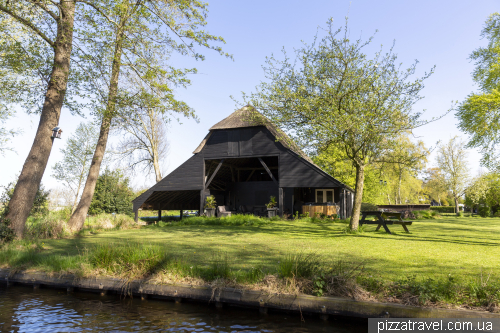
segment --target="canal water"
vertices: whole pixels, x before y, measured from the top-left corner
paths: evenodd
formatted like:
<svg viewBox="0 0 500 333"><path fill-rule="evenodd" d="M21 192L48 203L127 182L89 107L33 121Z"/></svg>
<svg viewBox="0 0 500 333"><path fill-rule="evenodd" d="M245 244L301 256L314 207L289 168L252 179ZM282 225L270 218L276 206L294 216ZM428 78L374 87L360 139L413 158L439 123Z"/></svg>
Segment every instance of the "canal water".
<svg viewBox="0 0 500 333"><path fill-rule="evenodd" d="M325 322L315 316L305 316L301 318L300 314L290 313L271 313L264 315L253 309L229 307L217 310L213 304L183 302L178 304L171 301L150 299L143 301L138 298L124 298L117 295L101 296L97 294L76 292L68 294L64 291L52 289L37 289L21 286L6 287L0 286L0 332L167 332L330 332L334 333L349 332L367 332L367 322L337 319L331 318Z"/></svg>

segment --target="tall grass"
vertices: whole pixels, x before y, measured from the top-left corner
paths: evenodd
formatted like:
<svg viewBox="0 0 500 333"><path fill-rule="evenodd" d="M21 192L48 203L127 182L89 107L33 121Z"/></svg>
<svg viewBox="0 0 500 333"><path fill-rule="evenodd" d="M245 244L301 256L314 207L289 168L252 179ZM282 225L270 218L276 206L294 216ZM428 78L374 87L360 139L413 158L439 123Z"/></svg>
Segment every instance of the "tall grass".
<svg viewBox="0 0 500 333"><path fill-rule="evenodd" d="M177 218L172 218L168 217L164 218L168 221L164 221L163 219L156 224L151 224L145 228L152 228L172 226L187 225L211 225L234 226L258 226L267 224L271 223L276 220L249 215L236 214L231 216L223 217L219 218L215 217L206 217L192 216L186 217L181 220ZM281 219L278 216L277 220Z"/></svg>
<svg viewBox="0 0 500 333"><path fill-rule="evenodd" d="M300 251L302 252L290 253L286 254L279 259L278 266L278 276L288 278L309 278L315 275L319 270L321 266L321 261L319 257L316 253L307 253Z"/></svg>
<svg viewBox="0 0 500 333"><path fill-rule="evenodd" d="M142 278L147 277L165 268L169 260L168 254L158 245L148 245L132 242L128 242L123 244L116 244L112 243L104 244L100 244L88 250L87 258L91 268L105 274L127 278Z"/></svg>

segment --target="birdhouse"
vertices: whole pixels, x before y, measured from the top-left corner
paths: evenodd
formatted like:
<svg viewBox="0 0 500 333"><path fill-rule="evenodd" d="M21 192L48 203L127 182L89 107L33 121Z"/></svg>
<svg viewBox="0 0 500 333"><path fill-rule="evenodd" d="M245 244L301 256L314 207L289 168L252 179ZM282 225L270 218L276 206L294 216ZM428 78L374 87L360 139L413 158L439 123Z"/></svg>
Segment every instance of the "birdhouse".
<svg viewBox="0 0 500 333"><path fill-rule="evenodd" d="M52 135L51 138L57 138L61 139L62 128L61 130L59 127L55 127L52 131Z"/></svg>

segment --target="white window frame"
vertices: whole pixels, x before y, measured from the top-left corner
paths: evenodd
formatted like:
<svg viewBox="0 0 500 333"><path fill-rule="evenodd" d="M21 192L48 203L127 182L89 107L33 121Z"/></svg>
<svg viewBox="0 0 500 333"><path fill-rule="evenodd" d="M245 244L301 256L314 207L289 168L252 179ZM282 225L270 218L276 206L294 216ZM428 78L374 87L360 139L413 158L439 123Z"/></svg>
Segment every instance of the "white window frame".
<svg viewBox="0 0 500 333"><path fill-rule="evenodd" d="M316 189L315 192L315 202L318 203L318 195L317 195L319 191L322 191L323 193L323 197L325 201L322 202L324 203L328 202L326 200L327 196L326 195L326 191L332 191L332 202L334 202L334 189Z"/></svg>

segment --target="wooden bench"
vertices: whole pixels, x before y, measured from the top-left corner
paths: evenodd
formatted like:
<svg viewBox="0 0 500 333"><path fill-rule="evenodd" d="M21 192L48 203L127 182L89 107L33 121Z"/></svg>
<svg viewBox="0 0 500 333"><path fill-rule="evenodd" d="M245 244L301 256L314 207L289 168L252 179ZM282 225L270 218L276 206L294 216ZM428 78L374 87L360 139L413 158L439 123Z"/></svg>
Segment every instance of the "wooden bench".
<svg viewBox="0 0 500 333"><path fill-rule="evenodd" d="M393 212L371 211L362 212L362 218L360 222L360 226L364 224L377 224L376 232L382 227L384 227L384 229L387 233L392 234L387 226L388 225L401 225L408 234L409 232L407 226L412 225L412 221L403 221L402 216L403 212ZM367 221L366 218L368 216L377 216L377 221ZM396 219L390 219L394 217Z"/></svg>

